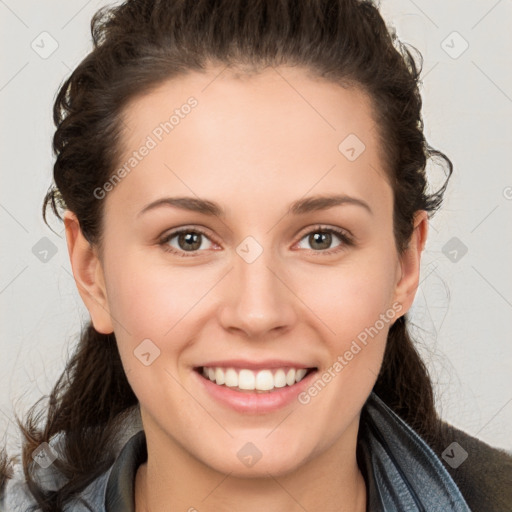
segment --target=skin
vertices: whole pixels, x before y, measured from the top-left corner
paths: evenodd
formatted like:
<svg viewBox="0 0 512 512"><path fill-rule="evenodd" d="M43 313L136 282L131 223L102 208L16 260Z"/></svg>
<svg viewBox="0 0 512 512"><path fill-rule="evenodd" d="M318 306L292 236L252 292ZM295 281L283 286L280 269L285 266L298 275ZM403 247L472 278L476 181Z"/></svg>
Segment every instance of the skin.
<svg viewBox="0 0 512 512"><path fill-rule="evenodd" d="M302 68L268 68L258 74L239 74L213 67L205 73L192 73L167 82L148 94L132 101L125 111L126 132L123 141L127 157L140 146L156 126L193 95L199 103L105 198L104 245L92 248L84 238L73 212L66 212L65 221L69 253L75 279L96 331L115 332L125 372L139 402L148 448L148 460L137 472L135 488L136 512L177 510L224 511L366 511L366 486L356 461L356 441L360 412L377 378L391 321L306 406L295 402L274 413L243 415L213 401L199 385L191 368L207 361L232 358L255 360L275 358L306 361L324 371L349 349L352 340L397 304L402 308L394 320L408 311L416 293L428 222L426 212L417 212L409 247L399 256L393 235L393 195L385 170L371 103L361 91L318 80ZM365 201L372 212L352 203L299 215L287 214L288 205L300 198L337 192ZM159 198L180 196L198 197L217 202L227 212L223 218L166 206L140 214L146 205ZM203 228L208 234L195 256L184 257L164 251L165 244L190 255L177 239L161 244L162 235L182 226ZM318 232L317 224L350 232L355 242L350 246L333 234L326 248L307 235ZM341 141L351 132L365 142L366 150L352 163L337 149ZM254 238L264 251L253 263L247 263L235 250L248 235ZM149 367L133 355L137 346L148 337L161 351ZM257 446L263 457L252 467L245 467L236 454L248 441Z"/></svg>

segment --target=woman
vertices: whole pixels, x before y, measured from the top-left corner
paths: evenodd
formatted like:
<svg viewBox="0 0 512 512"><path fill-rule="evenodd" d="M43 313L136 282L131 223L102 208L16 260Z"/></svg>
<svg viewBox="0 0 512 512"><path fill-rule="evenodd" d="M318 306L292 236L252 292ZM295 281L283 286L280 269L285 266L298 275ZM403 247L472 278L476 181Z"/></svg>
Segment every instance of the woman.
<svg viewBox="0 0 512 512"><path fill-rule="evenodd" d="M448 158L428 145L423 136L417 66L409 52L391 35L372 3L350 0L225 2L133 0L97 14L91 23L95 47L60 89L55 105L55 183L44 200L64 221L75 282L92 319L52 394L44 427L38 430L36 409L24 423L23 476L5 477L3 509L134 511L192 510L295 511L511 510L511 457L444 423L436 414L430 378L408 335L406 316L416 293L429 216L440 206L446 184L434 194L426 194L425 165L432 155L445 160L449 177L453 168Z"/></svg>

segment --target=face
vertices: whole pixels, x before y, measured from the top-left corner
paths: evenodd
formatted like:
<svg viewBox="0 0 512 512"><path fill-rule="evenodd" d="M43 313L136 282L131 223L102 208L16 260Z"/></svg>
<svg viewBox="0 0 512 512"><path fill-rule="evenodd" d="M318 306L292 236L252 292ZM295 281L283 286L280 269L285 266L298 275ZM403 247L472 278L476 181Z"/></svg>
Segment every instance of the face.
<svg viewBox="0 0 512 512"><path fill-rule="evenodd" d="M219 471L243 475L283 474L340 449L354 450L360 411L374 384L383 358L387 334L392 322L407 311L414 295L423 236L404 257L397 254L393 232L393 193L385 172L370 101L361 91L317 80L298 68L270 69L249 77L215 69L178 78L131 102L125 112L124 158L125 172L118 173L122 179L106 185L103 248L87 260L90 280L80 289L97 331L115 332L125 373L139 401L146 435L162 447L161 453L188 454L197 462ZM203 366L219 383L202 376ZM247 463L249 456L260 457L256 464ZM248 390L255 381L261 392Z"/></svg>

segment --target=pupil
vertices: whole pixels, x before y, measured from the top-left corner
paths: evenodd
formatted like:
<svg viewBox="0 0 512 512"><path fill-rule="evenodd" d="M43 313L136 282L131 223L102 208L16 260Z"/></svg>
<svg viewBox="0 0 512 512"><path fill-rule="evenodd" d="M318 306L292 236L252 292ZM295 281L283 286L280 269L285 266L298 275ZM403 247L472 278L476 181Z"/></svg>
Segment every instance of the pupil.
<svg viewBox="0 0 512 512"><path fill-rule="evenodd" d="M312 235L314 243L320 243L321 247L318 248L324 249L328 248L330 246L331 240L331 234L329 233L319 233L319 232ZM314 246L314 244L311 245Z"/></svg>
<svg viewBox="0 0 512 512"><path fill-rule="evenodd" d="M179 238L180 246L181 247L185 249L197 249L201 246L199 239L201 235L197 233L186 233L184 234L180 234ZM185 247L182 246L181 242L184 242Z"/></svg>

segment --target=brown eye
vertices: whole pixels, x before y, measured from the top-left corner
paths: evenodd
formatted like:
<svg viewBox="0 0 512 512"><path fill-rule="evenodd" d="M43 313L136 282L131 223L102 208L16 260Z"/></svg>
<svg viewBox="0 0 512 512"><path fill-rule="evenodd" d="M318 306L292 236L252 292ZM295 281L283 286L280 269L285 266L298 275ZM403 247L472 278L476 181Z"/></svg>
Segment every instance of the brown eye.
<svg viewBox="0 0 512 512"><path fill-rule="evenodd" d="M198 252L209 249L213 244L206 234L196 228L194 229L183 229L169 233L160 242L160 244L166 251L177 254L181 256L196 256Z"/></svg>
<svg viewBox="0 0 512 512"><path fill-rule="evenodd" d="M190 250L198 250L201 246L201 238L203 235L199 233L189 232L187 233L181 233L177 235L177 241L179 248L185 250L185 251Z"/></svg>
<svg viewBox="0 0 512 512"><path fill-rule="evenodd" d="M318 227L304 236L299 243L299 248L312 250L312 251L323 254L330 254L342 250L347 246L353 245L352 240L348 233L338 229ZM333 247L331 245L338 239L338 244ZM309 245L309 247L304 246L304 241L306 241L306 245Z"/></svg>
<svg viewBox="0 0 512 512"><path fill-rule="evenodd" d="M329 249L332 242L332 234L327 232L315 232L317 233L309 234L308 241L314 249L321 249L319 250Z"/></svg>

